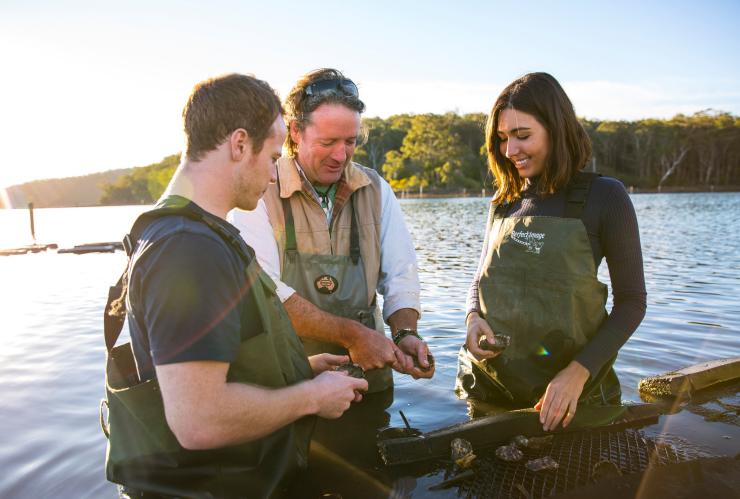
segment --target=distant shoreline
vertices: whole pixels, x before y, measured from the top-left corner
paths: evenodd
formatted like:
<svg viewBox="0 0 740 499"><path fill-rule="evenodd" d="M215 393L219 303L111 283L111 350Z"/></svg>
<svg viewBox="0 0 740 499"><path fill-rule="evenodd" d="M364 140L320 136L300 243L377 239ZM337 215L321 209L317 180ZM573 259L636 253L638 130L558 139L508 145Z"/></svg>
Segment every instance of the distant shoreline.
<svg viewBox="0 0 740 499"><path fill-rule="evenodd" d="M733 185L731 186L717 186L713 187L699 186L695 187L677 186L668 186L660 189L654 188L643 188L631 186L625 186L630 194L677 193L709 193L732 192L740 192L740 185ZM486 189L483 195L483 190L475 192L471 191L437 192L425 192L421 194L417 191L394 191L398 199L450 198L470 197L470 198L493 197L493 190Z"/></svg>
<svg viewBox="0 0 740 499"><path fill-rule="evenodd" d="M650 194L661 193L665 194L678 193L710 193L733 192L740 192L740 185L733 185L731 186L717 186L713 188L704 186L694 187L672 186L665 187L659 190L656 188L642 188L631 186L626 187L630 194ZM424 192L421 194L416 190L412 192L408 191L393 191L398 199L433 199L456 198L490 198L494 195L492 190L486 189L483 195L483 190L477 191L468 190L464 191L440 192ZM36 206L35 209L56 208L80 208L103 207L128 206L144 206L151 203L143 203L138 205L134 204L84 204L74 205ZM0 206L0 209L11 209L28 210L27 206L7 207Z"/></svg>

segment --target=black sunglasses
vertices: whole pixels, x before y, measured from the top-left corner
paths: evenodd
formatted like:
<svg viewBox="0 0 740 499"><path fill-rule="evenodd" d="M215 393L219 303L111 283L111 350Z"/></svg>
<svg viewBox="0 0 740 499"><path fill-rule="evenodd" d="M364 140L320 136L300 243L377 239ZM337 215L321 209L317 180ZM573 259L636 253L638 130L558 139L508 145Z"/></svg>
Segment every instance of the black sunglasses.
<svg viewBox="0 0 740 499"><path fill-rule="evenodd" d="M358 98L359 93L356 85L352 80L346 79L324 79L313 82L304 89L304 91L307 96L313 96L335 91L340 91Z"/></svg>

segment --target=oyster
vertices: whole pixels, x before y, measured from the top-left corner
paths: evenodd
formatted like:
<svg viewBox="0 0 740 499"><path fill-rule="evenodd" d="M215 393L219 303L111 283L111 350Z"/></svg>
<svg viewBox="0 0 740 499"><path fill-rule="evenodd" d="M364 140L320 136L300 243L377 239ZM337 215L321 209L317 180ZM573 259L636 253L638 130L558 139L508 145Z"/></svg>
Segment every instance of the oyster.
<svg viewBox="0 0 740 499"><path fill-rule="evenodd" d="M473 452L472 444L467 440L460 438L454 438L451 443L451 457L455 464L461 468L468 468L476 457L476 456Z"/></svg>
<svg viewBox="0 0 740 499"><path fill-rule="evenodd" d="M529 444L529 439L526 437L522 435L518 435L513 438L511 443L521 449L525 449L528 448Z"/></svg>
<svg viewBox="0 0 740 499"><path fill-rule="evenodd" d="M527 447L528 449L537 451L542 450L547 446L551 444L553 440L554 436L552 435L548 435L540 437L528 437Z"/></svg>
<svg viewBox="0 0 740 499"><path fill-rule="evenodd" d="M513 462L520 461L524 456L523 452L514 444L509 445L501 446L496 449L495 453L496 457L504 461L509 462Z"/></svg>
<svg viewBox="0 0 740 499"><path fill-rule="evenodd" d="M345 372L350 376L356 378L364 379L365 377L364 371L359 365L354 363L348 362L335 367L334 370L337 371L341 371Z"/></svg>
<svg viewBox="0 0 740 499"><path fill-rule="evenodd" d="M552 470L558 469L559 465L554 459L549 456L545 456L541 458L528 461L525 466L529 470L535 472L543 471Z"/></svg>
<svg viewBox="0 0 740 499"><path fill-rule="evenodd" d="M500 352L506 349L510 345L511 339L508 335L494 333L494 343L489 343L485 336L481 337L478 344L480 349L495 352Z"/></svg>
<svg viewBox="0 0 740 499"><path fill-rule="evenodd" d="M429 364L429 367L427 368L422 367L419 363L417 358L415 356L414 359L414 367L415 367L423 371L425 371L429 370L433 368L435 364L435 362L434 358L431 353L428 353L427 360Z"/></svg>
<svg viewBox="0 0 740 499"><path fill-rule="evenodd" d="M606 459L598 462L593 466L591 478L592 476L593 481L597 482L604 479L617 476L621 476L622 473L618 466L611 461Z"/></svg>

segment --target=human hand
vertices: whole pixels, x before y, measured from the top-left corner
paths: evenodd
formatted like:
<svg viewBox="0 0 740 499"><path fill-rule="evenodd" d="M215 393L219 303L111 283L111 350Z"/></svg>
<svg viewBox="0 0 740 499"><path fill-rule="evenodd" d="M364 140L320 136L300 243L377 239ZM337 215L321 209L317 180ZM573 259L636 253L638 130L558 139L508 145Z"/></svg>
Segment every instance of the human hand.
<svg viewBox="0 0 740 499"><path fill-rule="evenodd" d="M352 377L343 372L334 371L329 370L323 372L309 382L314 384L311 392L315 399L318 408L313 412L322 418L335 419L341 416L350 406L351 402L358 402L363 398L361 393L367 391L368 385L367 380Z"/></svg>
<svg viewBox="0 0 740 499"><path fill-rule="evenodd" d="M353 362L358 364L365 370L382 368L386 366L398 367L398 359L396 353L397 348L391 340L384 335L357 322L352 321L353 335L354 340L346 347Z"/></svg>
<svg viewBox="0 0 740 499"><path fill-rule="evenodd" d="M404 372L410 375L415 379L424 378L432 378L435 371L435 365L429 362L429 350L427 345L424 341L413 335L407 335L399 342L398 346L401 351L411 358L411 364L404 365Z"/></svg>
<svg viewBox="0 0 740 499"><path fill-rule="evenodd" d="M350 358L346 355L335 355L327 353L321 353L308 357L309 362L314 376L343 364L350 362Z"/></svg>
<svg viewBox="0 0 740 499"><path fill-rule="evenodd" d="M469 313L467 321L467 329L466 346L468 350L476 359L480 360L494 358L502 352L497 352L481 349L479 345L480 338L485 336L489 343L494 343L494 334L486 320L482 318L476 313Z"/></svg>
<svg viewBox="0 0 740 499"><path fill-rule="evenodd" d="M534 408L540 412L540 421L543 425L543 431L551 431L562 421L562 428L567 427L575 416L578 401L584 386L590 375L589 371L582 365L574 360L565 368L558 373L548 385L545 392Z"/></svg>

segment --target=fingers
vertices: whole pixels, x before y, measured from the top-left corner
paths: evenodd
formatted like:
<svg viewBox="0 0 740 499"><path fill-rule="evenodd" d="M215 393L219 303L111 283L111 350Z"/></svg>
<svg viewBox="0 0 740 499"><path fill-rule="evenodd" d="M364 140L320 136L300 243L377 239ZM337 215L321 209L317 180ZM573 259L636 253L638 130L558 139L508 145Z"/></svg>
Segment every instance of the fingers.
<svg viewBox="0 0 740 499"><path fill-rule="evenodd" d="M473 343L466 344L468 350L475 358L479 360L483 360L493 358L498 354L492 351L484 350L479 347L477 341Z"/></svg>
<svg viewBox="0 0 740 499"><path fill-rule="evenodd" d="M414 379L425 378L432 378L435 370L434 362L429 351L428 345L422 340L416 337L411 336L407 336L400 342L398 346L403 357L403 362L404 370L399 372L411 375Z"/></svg>
<svg viewBox="0 0 740 499"><path fill-rule="evenodd" d="M386 366L393 366L398 362L394 351L395 347L392 341L376 331L365 328L366 331L356 343L349 348L350 357L365 370L382 368Z"/></svg>
<svg viewBox="0 0 740 499"><path fill-rule="evenodd" d="M347 355L335 355L327 353L323 353L309 357L309 362L314 373L316 375L328 370L333 369L338 366L350 362L351 358Z"/></svg>
<svg viewBox="0 0 740 499"><path fill-rule="evenodd" d="M424 378L428 379L432 378L435 371L435 367L434 361L429 352L428 345L421 341L416 353L418 359L413 371L412 375L415 379Z"/></svg>
<svg viewBox="0 0 740 499"><path fill-rule="evenodd" d="M353 391L354 395L352 402L360 402L363 397L363 393L367 391L369 386L367 381L364 379L352 378L354 383Z"/></svg>
<svg viewBox="0 0 740 499"><path fill-rule="evenodd" d="M484 335L489 343L493 343L494 339L493 333L486 321L480 318L474 318L469 322L468 327L466 341L466 346L469 352L476 358L480 360L485 359L489 359L494 357L498 354L491 351L481 349L479 346L479 340Z"/></svg>
<svg viewBox="0 0 740 499"><path fill-rule="evenodd" d="M575 401L570 403L564 419L562 423L562 428L566 428L574 418L575 416L577 405L577 401Z"/></svg>
<svg viewBox="0 0 740 499"><path fill-rule="evenodd" d="M551 400L549 391L551 390L549 385L544 394L538 403L540 413L539 418L539 422L543 425L543 429L546 431L547 430L545 422L547 421L547 417L549 413Z"/></svg>
<svg viewBox="0 0 740 499"><path fill-rule="evenodd" d="M409 374L415 379L425 378L426 379L432 378L435 371L435 367L431 366L430 368L426 369L422 369L417 367L413 367Z"/></svg>
<svg viewBox="0 0 740 499"><path fill-rule="evenodd" d="M545 431L553 430L562 421L563 428L567 427L575 417L577 404L585 383L589 376L588 370L576 361L572 361L567 367L559 372L548 385L543 396L534 407L540 411L540 420Z"/></svg>
<svg viewBox="0 0 740 499"><path fill-rule="evenodd" d="M351 387L354 391L365 392L368 390L368 383L366 379L356 378L351 377L349 378L351 385Z"/></svg>
<svg viewBox="0 0 740 499"><path fill-rule="evenodd" d="M395 346L394 352L396 360L392 366L393 369L400 373L404 374L408 374L413 368L413 358L406 354L399 348Z"/></svg>
<svg viewBox="0 0 740 499"><path fill-rule="evenodd" d="M541 400L540 407L540 415L539 419L544 431L549 431L553 425L553 421L556 420L559 401L557 391L553 385L553 383L550 383L547 388Z"/></svg>
<svg viewBox="0 0 740 499"><path fill-rule="evenodd" d="M314 379L320 387L320 407L317 414L322 417L331 419L335 419L341 416L350 406L352 402L356 402L362 400L362 392L367 391L368 387L367 380L350 377L345 372L327 371Z"/></svg>
<svg viewBox="0 0 740 499"><path fill-rule="evenodd" d="M566 410L567 406L562 400L558 400L551 404L549 413L546 422L544 426L545 431L551 431L555 429L565 415Z"/></svg>
<svg viewBox="0 0 740 499"><path fill-rule="evenodd" d="M563 428L567 426L573 418L575 414L575 407L577 400L572 401L566 398L555 389L548 386L545 395L536 403L534 408L540 411L540 421L543 425L543 431L549 431L554 430L561 421L563 421Z"/></svg>
<svg viewBox="0 0 740 499"><path fill-rule="evenodd" d="M347 355L335 355L326 353L328 354L324 354L327 366L335 367L340 365L345 364L350 362L350 357Z"/></svg>
<svg viewBox="0 0 740 499"><path fill-rule="evenodd" d="M542 409L544 394L535 405L534 408L535 410L540 411ZM541 420L540 422L542 422Z"/></svg>
<svg viewBox="0 0 740 499"><path fill-rule="evenodd" d="M428 348L425 342L420 341L416 347L416 352L415 352L418 363L424 369L422 370L427 370L430 366L428 359L429 351L428 353Z"/></svg>

